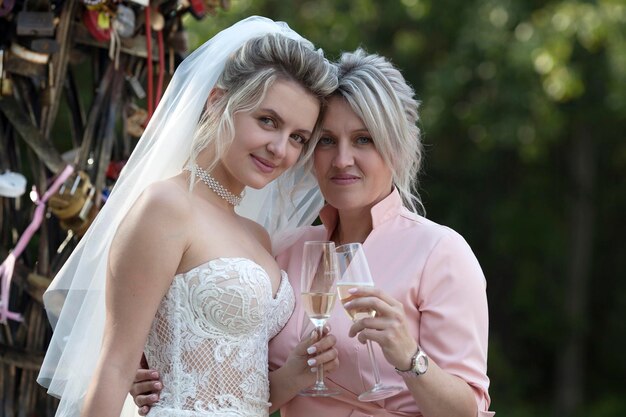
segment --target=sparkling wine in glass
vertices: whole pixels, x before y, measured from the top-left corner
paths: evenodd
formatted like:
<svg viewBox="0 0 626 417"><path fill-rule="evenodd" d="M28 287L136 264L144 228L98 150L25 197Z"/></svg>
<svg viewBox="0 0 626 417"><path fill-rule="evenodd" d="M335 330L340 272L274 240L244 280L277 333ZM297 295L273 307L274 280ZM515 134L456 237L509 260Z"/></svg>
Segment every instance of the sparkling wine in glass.
<svg viewBox="0 0 626 417"><path fill-rule="evenodd" d="M312 322L315 326L320 338L322 337L324 325L330 316L337 296L336 284L339 274L334 242L329 241L308 241L304 243L301 278L301 297L304 309ZM315 384L300 392L300 395L311 396L328 396L339 395L338 391L330 389L324 384L324 377L323 364L318 364L317 369L317 376Z"/></svg>
<svg viewBox="0 0 626 417"><path fill-rule="evenodd" d="M340 277L337 283L337 291L343 306L356 297L347 292L351 288L373 287L374 283L371 274L361 243L351 243L337 247L336 250L340 273ZM358 399L361 401L377 401L397 394L404 389L399 386L389 386L381 384L379 369L374 353L371 340L367 340L366 344L374 375L375 383L371 389L359 395ZM345 309L352 320L356 321L366 317L374 317L376 312L372 309L361 310L349 309Z"/></svg>

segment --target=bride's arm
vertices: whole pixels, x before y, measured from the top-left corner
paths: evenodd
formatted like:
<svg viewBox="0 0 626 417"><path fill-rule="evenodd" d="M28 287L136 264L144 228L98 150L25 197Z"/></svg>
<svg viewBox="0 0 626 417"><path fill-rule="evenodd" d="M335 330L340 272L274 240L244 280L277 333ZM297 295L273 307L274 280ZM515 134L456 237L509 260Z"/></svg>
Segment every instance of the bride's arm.
<svg viewBox="0 0 626 417"><path fill-rule="evenodd" d="M158 184L150 187L137 201L121 224L109 251L106 293L106 319L103 341L98 364L88 390L82 412L85 417L118 417L125 398L129 390L153 320L161 300L171 283L187 245L185 199L165 184Z"/></svg>

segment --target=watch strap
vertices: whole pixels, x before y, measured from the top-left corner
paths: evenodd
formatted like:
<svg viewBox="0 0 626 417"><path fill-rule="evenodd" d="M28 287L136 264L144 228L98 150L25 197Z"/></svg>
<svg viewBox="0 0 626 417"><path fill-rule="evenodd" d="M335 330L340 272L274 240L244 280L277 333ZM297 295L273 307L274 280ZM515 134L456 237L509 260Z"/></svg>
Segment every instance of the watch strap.
<svg viewBox="0 0 626 417"><path fill-rule="evenodd" d="M401 370L395 367L395 372L404 377L411 377L415 378L420 376L426 373L428 365L428 358L425 353L421 350L419 346L418 346L416 351L414 355L412 356L409 369L405 370ZM424 360L426 364L426 369L420 370L417 365L417 361L420 359Z"/></svg>

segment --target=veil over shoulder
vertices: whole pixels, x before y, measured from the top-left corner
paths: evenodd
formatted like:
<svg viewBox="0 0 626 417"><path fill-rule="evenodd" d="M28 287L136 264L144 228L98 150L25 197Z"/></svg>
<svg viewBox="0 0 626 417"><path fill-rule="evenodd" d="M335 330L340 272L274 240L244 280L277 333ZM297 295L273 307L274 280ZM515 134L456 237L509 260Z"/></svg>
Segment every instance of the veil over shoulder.
<svg viewBox="0 0 626 417"><path fill-rule="evenodd" d="M142 191L153 182L173 176L182 170L191 152L193 134L210 91L221 73L227 58L247 40L269 33L279 33L294 39L306 41L284 23L262 17L254 16L243 20L220 32L188 56L177 69L156 111L132 154L106 203L85 235L44 294L44 304L54 331L37 380L51 395L61 398L57 416L77 416L99 356L105 318L105 290L107 255L114 234L120 222ZM312 223L323 202L314 179L302 168L292 170L261 190L247 190L238 212L264 225L273 237L293 234L296 227ZM295 183L299 186L295 193L290 193Z"/></svg>

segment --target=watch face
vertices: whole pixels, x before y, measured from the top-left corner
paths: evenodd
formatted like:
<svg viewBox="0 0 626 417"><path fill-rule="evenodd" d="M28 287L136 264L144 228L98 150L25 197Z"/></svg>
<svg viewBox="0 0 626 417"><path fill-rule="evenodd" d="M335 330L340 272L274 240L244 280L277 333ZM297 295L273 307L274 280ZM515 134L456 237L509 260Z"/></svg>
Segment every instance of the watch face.
<svg viewBox="0 0 626 417"><path fill-rule="evenodd" d="M422 354L421 354L417 356L415 365L415 369L421 374L425 373L427 371L428 367L428 360L426 356Z"/></svg>

